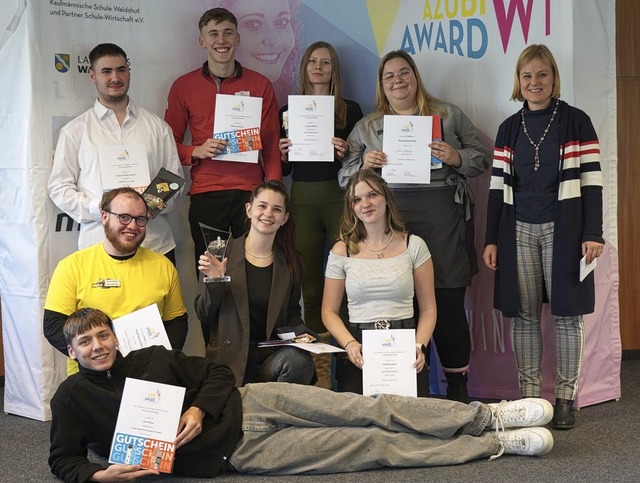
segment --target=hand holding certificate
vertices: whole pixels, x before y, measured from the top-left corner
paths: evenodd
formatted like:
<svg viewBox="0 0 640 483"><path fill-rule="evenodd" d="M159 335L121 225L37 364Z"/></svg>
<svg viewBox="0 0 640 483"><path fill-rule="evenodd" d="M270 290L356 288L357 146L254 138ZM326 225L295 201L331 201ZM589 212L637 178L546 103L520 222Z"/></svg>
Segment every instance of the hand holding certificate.
<svg viewBox="0 0 640 483"><path fill-rule="evenodd" d="M389 330L362 330L363 343L362 348L364 363L362 368L363 372L363 395L374 395L382 393L417 397L417 384L415 363L416 359L415 334L415 329L391 329Z"/></svg>
<svg viewBox="0 0 640 483"><path fill-rule="evenodd" d="M119 343L119 350L124 357L131 351L155 345L161 345L170 350L171 346L160 313L155 303L151 305L115 319L113 319L112 324Z"/></svg>
<svg viewBox="0 0 640 483"><path fill-rule="evenodd" d="M289 161L297 162L308 161L319 161L334 162L334 147L332 143L332 138L334 134L334 96L290 95L288 99L288 109L287 118L288 136L292 144L289 151Z"/></svg>
<svg viewBox="0 0 640 483"><path fill-rule="evenodd" d="M175 442L186 388L137 379L126 378L124 389L114 435L109 456L109 463L136 465L166 473L172 472L177 446Z"/></svg>
<svg viewBox="0 0 640 483"><path fill-rule="evenodd" d="M430 183L430 171L431 149L429 145L432 140L432 126L433 118L429 116L412 116L384 115L383 142L384 152L387 156L387 163L382 169L382 177L389 183L425 184Z"/></svg>
<svg viewBox="0 0 640 483"><path fill-rule="evenodd" d="M258 150L262 149L262 145L260 133L262 106L262 97L239 96L219 94L216 97L213 138L226 140L229 144L224 153L215 157L216 160L247 162L258 162Z"/></svg>
<svg viewBox="0 0 640 483"><path fill-rule="evenodd" d="M586 262L586 255L580 260L579 273L579 281L581 282L596 268L597 264L597 258L593 258L593 260L588 265Z"/></svg>

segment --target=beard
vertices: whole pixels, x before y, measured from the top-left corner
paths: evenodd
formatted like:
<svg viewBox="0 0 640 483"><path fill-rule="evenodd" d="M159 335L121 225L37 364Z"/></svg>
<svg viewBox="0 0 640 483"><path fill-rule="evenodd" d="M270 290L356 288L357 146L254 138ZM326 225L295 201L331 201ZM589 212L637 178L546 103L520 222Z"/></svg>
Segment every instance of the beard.
<svg viewBox="0 0 640 483"><path fill-rule="evenodd" d="M116 250L124 255L129 254L135 252L144 240L146 235L146 231L136 238L130 241L122 241L119 237L119 232L111 227L111 223L106 223L104 229L106 238Z"/></svg>

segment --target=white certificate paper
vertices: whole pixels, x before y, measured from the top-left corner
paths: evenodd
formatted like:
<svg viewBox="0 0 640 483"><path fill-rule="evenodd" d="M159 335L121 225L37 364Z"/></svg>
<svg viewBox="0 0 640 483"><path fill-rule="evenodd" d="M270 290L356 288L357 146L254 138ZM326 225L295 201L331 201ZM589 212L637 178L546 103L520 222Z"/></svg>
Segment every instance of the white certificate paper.
<svg viewBox="0 0 640 483"><path fill-rule="evenodd" d="M416 369L413 365L416 359L415 329L393 329L389 330L362 330L363 344L363 395L374 395L383 393L417 397L417 389Z"/></svg>
<svg viewBox="0 0 640 483"><path fill-rule="evenodd" d="M289 340L270 340L268 341L262 341L258 343L258 347L272 347L291 346L316 354L321 354L345 352L345 350L341 348L329 344L318 342L297 342Z"/></svg>
<svg viewBox="0 0 640 483"><path fill-rule="evenodd" d="M113 320L112 324L119 343L119 349L123 356L126 356L130 351L156 345L161 345L170 350L172 348L156 303Z"/></svg>
<svg viewBox="0 0 640 483"><path fill-rule="evenodd" d="M146 148L144 144L129 144L125 145L99 145L98 150L103 190L108 191L118 188L129 187L139 190L141 193L149 185L150 181L149 165Z"/></svg>
<svg viewBox="0 0 640 483"><path fill-rule="evenodd" d="M288 100L288 136L292 143L289 152L289 161L296 162L312 161L319 162L334 162L334 147L331 140L334 135L334 96L289 95Z"/></svg>
<svg viewBox="0 0 640 483"><path fill-rule="evenodd" d="M382 169L382 177L389 183L418 184L425 184L430 183L431 164L431 149L429 145L432 141L432 128L433 118L429 116L409 116L385 115L383 131L383 150L387 157L387 163Z"/></svg>
<svg viewBox="0 0 640 483"><path fill-rule="evenodd" d="M597 258L594 258L590 264L586 264L586 254L580 261L580 270L579 281L582 282L587 276L590 273L596 268L597 264Z"/></svg>
<svg viewBox="0 0 640 483"><path fill-rule="evenodd" d="M263 98L238 95L217 94L214 118L214 129L213 138L226 140L230 143L225 153L212 158L218 160L254 163L258 161L259 150L263 148L260 134L262 105Z"/></svg>
<svg viewBox="0 0 640 483"><path fill-rule="evenodd" d="M176 448L175 442L186 388L137 379L126 378L124 389L109 457L109 463L129 464L157 470L164 473L172 473Z"/></svg>

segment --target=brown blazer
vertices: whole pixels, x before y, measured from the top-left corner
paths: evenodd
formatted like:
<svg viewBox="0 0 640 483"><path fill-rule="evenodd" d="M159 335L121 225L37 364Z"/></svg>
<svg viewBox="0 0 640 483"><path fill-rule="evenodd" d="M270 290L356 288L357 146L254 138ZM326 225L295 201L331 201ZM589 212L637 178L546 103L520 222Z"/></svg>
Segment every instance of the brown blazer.
<svg viewBox="0 0 640 483"><path fill-rule="evenodd" d="M236 378L236 386L241 386L244 379L250 344L250 323L244 246L245 236L231 240L227 249L228 264L226 274L231 277L230 283L204 283L201 273L198 292L195 301L195 309L201 324L206 347L206 355L208 359L231 368ZM266 324L267 329L264 340L274 338L274 330L278 327L303 325L300 304L300 286L291 280L284 253L274 245L273 273Z"/></svg>

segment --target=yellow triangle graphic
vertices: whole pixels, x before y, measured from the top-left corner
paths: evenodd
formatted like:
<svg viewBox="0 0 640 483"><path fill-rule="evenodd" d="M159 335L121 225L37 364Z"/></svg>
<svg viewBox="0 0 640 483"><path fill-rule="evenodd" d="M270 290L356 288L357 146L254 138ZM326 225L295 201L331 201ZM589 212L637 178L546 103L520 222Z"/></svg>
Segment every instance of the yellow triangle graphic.
<svg viewBox="0 0 640 483"><path fill-rule="evenodd" d="M370 21L376 44L379 56L381 57L387 41L389 33L396 17L397 12L402 0L366 0Z"/></svg>

